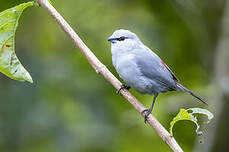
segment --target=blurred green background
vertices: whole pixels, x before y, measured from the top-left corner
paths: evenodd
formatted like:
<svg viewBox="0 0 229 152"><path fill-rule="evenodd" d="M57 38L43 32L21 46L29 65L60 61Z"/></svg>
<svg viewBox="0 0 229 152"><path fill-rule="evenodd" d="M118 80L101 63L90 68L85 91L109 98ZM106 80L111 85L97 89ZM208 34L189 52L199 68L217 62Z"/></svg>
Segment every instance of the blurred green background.
<svg viewBox="0 0 229 152"><path fill-rule="evenodd" d="M115 152L171 151L169 147L163 142L149 125L143 123L143 119L123 97L116 94L116 90L101 76L96 74L83 56L51 17L43 8L33 7L26 10L22 15L16 35L16 53L23 65L30 73L34 80L33 84L14 81L0 73L0 151L5 152ZM159 0L69 0L63 1L53 0L53 5L60 12L99 59L118 77L112 65L110 47L107 38L116 30L121 28L130 30L136 33L144 43L156 52L174 72L183 84L204 98L209 104L208 109L214 113L215 118L209 125L203 128L204 134L201 138L196 137L194 124L190 122L178 122L174 129L174 136L185 152L196 151L206 151L223 152L228 150L229 134L227 130L229 126L228 102L229 96L229 53L228 48L229 37L228 33L229 5L225 0L210 1L206 0ZM184 93L173 92L159 95L153 111L154 116L168 129L169 123L181 108L204 107L196 99ZM27 1L19 0L1 0L0 5L0 12L6 9ZM153 97L148 95L141 95L133 90L130 91L148 108L151 104ZM203 141L202 145L199 140Z"/></svg>

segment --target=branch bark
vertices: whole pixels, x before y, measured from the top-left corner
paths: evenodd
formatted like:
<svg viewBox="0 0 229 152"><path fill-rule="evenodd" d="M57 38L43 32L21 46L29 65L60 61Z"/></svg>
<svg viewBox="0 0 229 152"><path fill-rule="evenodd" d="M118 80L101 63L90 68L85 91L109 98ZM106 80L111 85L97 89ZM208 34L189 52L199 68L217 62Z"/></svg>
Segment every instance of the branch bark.
<svg viewBox="0 0 229 152"><path fill-rule="evenodd" d="M48 1L49 0L36 0L39 5L47 10L69 37L73 40L74 44L78 47L80 51L86 58L91 65L95 70L97 73L102 75L118 90L121 86L121 82L109 71L105 65L101 63L98 59L92 52L85 44L71 27L64 19ZM152 128L153 128L164 142L168 144L173 151L178 152L183 152L183 151L176 141L174 137L171 136L168 132L152 114L150 114L148 118L148 122ZM140 114L145 108L129 91L125 90L121 90L120 94L121 93ZM142 116L144 116L143 113Z"/></svg>

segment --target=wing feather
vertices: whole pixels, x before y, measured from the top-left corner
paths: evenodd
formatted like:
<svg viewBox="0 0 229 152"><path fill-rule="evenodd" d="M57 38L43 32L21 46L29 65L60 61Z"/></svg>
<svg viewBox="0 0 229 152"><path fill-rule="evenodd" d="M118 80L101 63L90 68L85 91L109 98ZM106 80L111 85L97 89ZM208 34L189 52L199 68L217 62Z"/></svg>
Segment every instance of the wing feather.
<svg viewBox="0 0 229 152"><path fill-rule="evenodd" d="M179 80L178 79L172 71L164 62L165 61L161 61L162 63L170 73L172 76L174 80L178 82Z"/></svg>
<svg viewBox="0 0 229 152"><path fill-rule="evenodd" d="M148 48L142 49L141 47L141 50L136 50L132 51L135 52L135 58L140 69L143 75L147 77L152 80L156 81L161 84L161 85L166 86L171 90L176 88L175 82L179 80L176 77L166 64L162 64L165 63L153 52L149 49Z"/></svg>

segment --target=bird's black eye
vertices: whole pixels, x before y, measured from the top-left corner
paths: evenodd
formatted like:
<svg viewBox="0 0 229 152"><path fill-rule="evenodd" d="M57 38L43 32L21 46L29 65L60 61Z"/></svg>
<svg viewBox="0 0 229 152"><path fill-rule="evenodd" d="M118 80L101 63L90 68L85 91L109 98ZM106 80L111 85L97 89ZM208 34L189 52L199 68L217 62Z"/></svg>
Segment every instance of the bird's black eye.
<svg viewBox="0 0 229 152"><path fill-rule="evenodd" d="M122 36L116 40L120 41L123 41L127 38L125 36Z"/></svg>

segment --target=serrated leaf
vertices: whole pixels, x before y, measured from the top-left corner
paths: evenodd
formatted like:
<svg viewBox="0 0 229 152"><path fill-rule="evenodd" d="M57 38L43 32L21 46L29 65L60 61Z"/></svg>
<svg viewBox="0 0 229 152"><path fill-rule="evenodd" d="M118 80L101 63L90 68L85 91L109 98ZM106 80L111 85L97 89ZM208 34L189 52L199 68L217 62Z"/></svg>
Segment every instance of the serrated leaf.
<svg viewBox="0 0 229 152"><path fill-rule="evenodd" d="M27 81L32 83L33 82L32 78L25 68L22 65L16 55L15 50L15 35L18 24L19 19L22 13L26 8L30 6L34 6L34 2L27 2L6 10L0 13L0 72L1 72L10 78L21 81Z"/></svg>
<svg viewBox="0 0 229 152"><path fill-rule="evenodd" d="M212 113L205 109L199 108L190 108L186 110L190 113L189 114L193 115L194 114L202 114L207 116L208 118L207 124L208 123L209 123L214 116Z"/></svg>
<svg viewBox="0 0 229 152"><path fill-rule="evenodd" d="M170 123L170 130L169 128L171 136L173 136L173 126L174 126L176 122L183 120L187 120L191 121L195 124L197 128L196 129L196 134L198 135L202 135L202 131L199 130L200 126L196 117L196 116L193 115L196 114L203 114L207 116L208 117L208 121L207 123L211 122L209 121L215 116L212 113L205 109L199 108L190 108L186 110L184 109L180 109L179 113L176 115Z"/></svg>
<svg viewBox="0 0 229 152"><path fill-rule="evenodd" d="M173 131L172 133L173 127L175 124L177 122L181 120L188 120L192 121L192 120L188 112L184 109L180 109L179 113L175 116L177 117L172 118L174 119L170 122L170 133L172 137L173 135Z"/></svg>

